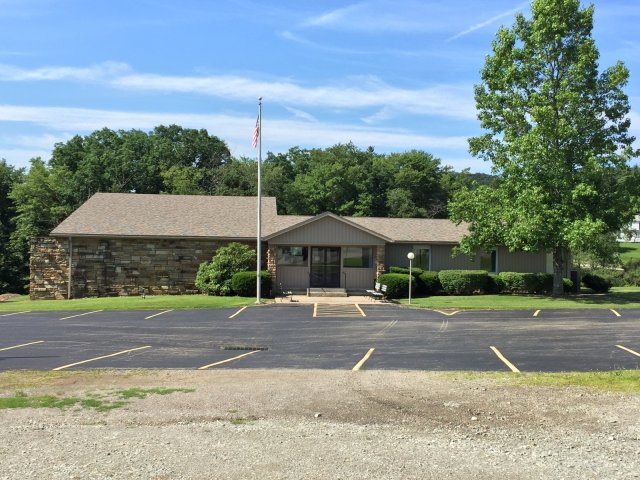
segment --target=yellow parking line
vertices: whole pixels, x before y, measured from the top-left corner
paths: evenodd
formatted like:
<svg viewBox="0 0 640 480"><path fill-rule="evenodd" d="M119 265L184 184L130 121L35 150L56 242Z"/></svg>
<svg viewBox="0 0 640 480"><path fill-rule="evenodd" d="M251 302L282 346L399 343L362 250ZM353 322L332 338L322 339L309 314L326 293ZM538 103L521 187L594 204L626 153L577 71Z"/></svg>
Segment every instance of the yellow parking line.
<svg viewBox="0 0 640 480"><path fill-rule="evenodd" d="M44 343L44 341L36 341L28 343L13 346L9 347L1 348L0 351L4 351L13 349L27 346L42 343Z"/></svg>
<svg viewBox="0 0 640 480"><path fill-rule="evenodd" d="M316 303L314 303L313 316L315 319L317 316L318 304Z"/></svg>
<svg viewBox="0 0 640 480"><path fill-rule="evenodd" d="M538 316L541 311L542 310L536 310L533 315L533 317L538 317Z"/></svg>
<svg viewBox="0 0 640 480"><path fill-rule="evenodd" d="M29 313L32 311L22 311L24 312L19 312L4 314L0 315L0 317L3 317L15 315L27 313Z"/></svg>
<svg viewBox="0 0 640 480"><path fill-rule="evenodd" d="M163 311L143 318L145 319L145 320L153 318L163 314L168 313L173 311L175 310L171 309L169 310Z"/></svg>
<svg viewBox="0 0 640 480"><path fill-rule="evenodd" d="M143 346L118 352L111 354L93 358L74 363L61 366L53 369L53 371L57 371L65 369L74 366L90 362L112 357L128 353L145 349L151 348L151 346Z"/></svg>
<svg viewBox="0 0 640 480"><path fill-rule="evenodd" d="M492 346L489 347L491 348L501 361L502 360L513 372L518 373L520 373L520 370L516 367L504 357L496 347Z"/></svg>
<svg viewBox="0 0 640 480"><path fill-rule="evenodd" d="M229 318L229 319L233 318L239 314L247 308L247 306L245 306L241 308L236 312L227 318Z"/></svg>
<svg viewBox="0 0 640 480"><path fill-rule="evenodd" d="M203 366L198 368L198 370L203 370L215 366L231 362L239 359L259 352L261 350L256 350L249 352L224 360Z"/></svg>
<svg viewBox="0 0 640 480"><path fill-rule="evenodd" d="M104 310L96 310L98 311L85 312L85 313L73 315L61 318L60 320L64 320L76 317L102 312Z"/></svg>
<svg viewBox="0 0 640 480"><path fill-rule="evenodd" d="M352 369L352 371L359 371L360 369L364 364L370 357L375 350L375 348L370 348L368 352L365 355Z"/></svg>
<svg viewBox="0 0 640 480"><path fill-rule="evenodd" d="M621 317L621 314L614 309L610 309L617 317Z"/></svg>
<svg viewBox="0 0 640 480"><path fill-rule="evenodd" d="M619 345L617 345L615 346L630 353L639 357L640 357L640 353L637 352L633 350L626 347Z"/></svg>
<svg viewBox="0 0 640 480"><path fill-rule="evenodd" d="M444 315L451 316L456 314L460 312L458 310L449 313L439 310L433 310L436 312L440 313Z"/></svg>
<svg viewBox="0 0 640 480"><path fill-rule="evenodd" d="M364 311L362 309L358 304L355 304L355 306L364 318L365 316L366 318L366 315Z"/></svg>

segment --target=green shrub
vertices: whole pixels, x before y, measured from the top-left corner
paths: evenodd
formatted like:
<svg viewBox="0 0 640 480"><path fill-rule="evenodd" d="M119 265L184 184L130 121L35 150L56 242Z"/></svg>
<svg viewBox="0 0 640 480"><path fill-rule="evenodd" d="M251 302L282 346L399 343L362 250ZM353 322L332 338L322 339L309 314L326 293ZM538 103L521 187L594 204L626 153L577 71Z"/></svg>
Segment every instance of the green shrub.
<svg viewBox="0 0 640 480"><path fill-rule="evenodd" d="M486 293L491 294L498 294L503 292L505 285L504 281L496 274L488 274L487 279L487 283L485 289Z"/></svg>
<svg viewBox="0 0 640 480"><path fill-rule="evenodd" d="M234 273L251 270L256 264L256 252L248 246L235 242L225 246L218 249L210 262L205 262L200 265L196 277L195 284L202 292L214 295L230 295L232 292L231 280Z"/></svg>
<svg viewBox="0 0 640 480"><path fill-rule="evenodd" d="M503 291L507 293L535 294L548 293L553 290L553 275L544 273L512 272L500 272L499 277L504 283L504 287Z"/></svg>
<svg viewBox="0 0 640 480"><path fill-rule="evenodd" d="M593 273L587 273L582 277L582 281L586 286L592 290L597 293L604 293L608 292L612 285L611 281L597 274Z"/></svg>
<svg viewBox="0 0 640 480"><path fill-rule="evenodd" d="M408 298L409 286L409 274L393 273L387 273L379 275L377 282L387 286L387 298L391 299L404 298ZM415 281L412 284L412 290L415 290Z"/></svg>
<svg viewBox="0 0 640 480"><path fill-rule="evenodd" d="M583 272L583 276L586 274L594 274L611 282L611 286L623 286L627 285L628 273L622 270L612 269L604 269L594 269L590 271Z"/></svg>
<svg viewBox="0 0 640 480"><path fill-rule="evenodd" d="M411 273L413 277L412 284L412 290L417 294L428 295L426 284L420 279L420 275L424 273L424 270L419 268L412 268ZM392 266L388 269L390 273L404 274L409 275L409 268ZM414 287L413 282L416 282Z"/></svg>
<svg viewBox="0 0 640 480"><path fill-rule="evenodd" d="M246 271L244 272L238 272L233 275L231 281L231 287L233 292L240 296L256 296L256 271ZM267 271L261 271L261 294L264 296L269 296L272 286L272 279L270 273Z"/></svg>
<svg viewBox="0 0 640 480"><path fill-rule="evenodd" d="M571 280L567 278L563 278L563 292L566 293L573 293L574 291L574 284Z"/></svg>
<svg viewBox="0 0 640 480"><path fill-rule="evenodd" d="M442 289L442 286L439 279L438 272L427 271L423 271L418 278L418 293L423 293L426 295L435 295L441 293ZM424 291L420 292L420 287L422 286L423 290Z"/></svg>
<svg viewBox="0 0 640 480"><path fill-rule="evenodd" d="M450 295L469 295L477 293L483 293L487 283L488 272L480 270L445 270L439 272L439 278L443 291Z"/></svg>

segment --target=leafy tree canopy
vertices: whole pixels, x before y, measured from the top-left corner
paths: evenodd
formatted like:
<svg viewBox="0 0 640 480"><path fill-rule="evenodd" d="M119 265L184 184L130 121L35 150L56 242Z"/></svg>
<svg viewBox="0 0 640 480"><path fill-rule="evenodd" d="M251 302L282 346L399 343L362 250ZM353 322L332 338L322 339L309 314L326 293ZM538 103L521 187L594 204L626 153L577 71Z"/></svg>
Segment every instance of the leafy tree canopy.
<svg viewBox="0 0 640 480"><path fill-rule="evenodd" d="M530 20L518 13L513 27L499 29L481 73L482 83L474 88L479 120L487 133L469 140L471 154L492 163L492 171L498 178L494 188L483 186L474 190L462 189L449 206L452 220L470 222L470 233L462 242L461 249L467 253L501 244L511 249L553 252L554 261L554 294L562 293L562 272L567 250L582 248L629 223L638 206L638 178L627 161L638 154L632 148L633 137L629 135L629 102L623 90L630 76L627 68L620 62L600 73L598 69L598 52L592 34L594 7L581 8L579 0L533 0Z"/></svg>

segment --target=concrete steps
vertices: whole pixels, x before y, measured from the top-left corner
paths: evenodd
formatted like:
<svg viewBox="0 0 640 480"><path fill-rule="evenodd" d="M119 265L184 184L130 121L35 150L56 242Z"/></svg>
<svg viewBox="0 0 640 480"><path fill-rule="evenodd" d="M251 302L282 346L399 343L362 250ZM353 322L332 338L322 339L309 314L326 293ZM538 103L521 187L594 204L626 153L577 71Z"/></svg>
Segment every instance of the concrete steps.
<svg viewBox="0 0 640 480"><path fill-rule="evenodd" d="M348 297L346 289L342 288L307 288L307 296L314 297Z"/></svg>

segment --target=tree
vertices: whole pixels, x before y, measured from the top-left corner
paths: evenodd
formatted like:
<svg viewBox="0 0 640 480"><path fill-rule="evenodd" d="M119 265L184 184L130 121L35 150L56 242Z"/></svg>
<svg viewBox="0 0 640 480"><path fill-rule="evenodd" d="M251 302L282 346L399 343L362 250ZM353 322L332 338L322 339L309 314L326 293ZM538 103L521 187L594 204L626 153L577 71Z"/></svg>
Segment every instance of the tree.
<svg viewBox="0 0 640 480"><path fill-rule="evenodd" d="M12 233L15 228L14 218L15 214L15 203L9 196L10 191L19 183L23 181L24 174L22 169L16 169L6 163L6 160L0 158L0 292L20 292L24 291L24 282L21 280L25 273L22 267L21 257L10 247L10 238Z"/></svg>
<svg viewBox="0 0 640 480"><path fill-rule="evenodd" d="M471 154L493 163L492 170L498 178L495 186L460 190L449 207L452 220L470 222L470 233L462 241L460 249L468 254L500 244L512 250L545 251L553 254L554 294L562 294L562 272L570 249L582 248L596 241L601 236L618 230L630 221L638 206L638 187L627 161L638 154L632 147L634 139L628 132L630 124L628 99L623 91L630 74L622 62L598 73L598 51L591 35L594 7L581 8L579 0L533 0L531 20L518 13L513 28L500 28L481 72L482 83L474 88L479 120L487 133L469 140Z"/></svg>
<svg viewBox="0 0 640 480"><path fill-rule="evenodd" d="M218 249L210 262L205 262L200 265L195 280L195 286L204 292L215 295L224 296L232 293L232 278L235 273L244 271L255 270L256 266L256 252L246 245L235 242L233 242L225 246Z"/></svg>

